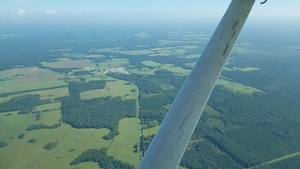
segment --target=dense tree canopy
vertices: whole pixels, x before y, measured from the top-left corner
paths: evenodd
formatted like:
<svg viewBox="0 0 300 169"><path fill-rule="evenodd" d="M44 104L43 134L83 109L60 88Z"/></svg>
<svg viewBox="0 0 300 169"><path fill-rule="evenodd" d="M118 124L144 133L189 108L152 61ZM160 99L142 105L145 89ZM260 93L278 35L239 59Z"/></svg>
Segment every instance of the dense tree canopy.
<svg viewBox="0 0 300 169"><path fill-rule="evenodd" d="M34 94L36 95L25 95L17 97L12 98L8 101L2 102L0 104L0 113L3 112L15 111L20 110L19 114L27 114L31 112L35 106L45 104L50 103L50 100L42 100L40 99L40 95Z"/></svg>
<svg viewBox="0 0 300 169"><path fill-rule="evenodd" d="M99 150L95 149L91 149L87 150L80 155L76 158L69 164L73 165L78 164L82 162L89 162L87 161L97 162L100 168L111 169L134 169L134 166L127 163L123 163L120 161L115 159L114 157L110 156L107 155L106 152L107 149L103 148Z"/></svg>
<svg viewBox="0 0 300 169"><path fill-rule="evenodd" d="M116 98L108 97L104 97L87 100L81 100L79 92L90 90L97 88L101 88L105 87L105 81L90 81L92 82L85 83L71 82L69 85L70 92L70 96L65 97L61 98L62 104L61 108L62 114L62 121L69 124L73 127L78 128L106 128L110 130L110 133L103 138L110 139L119 134L118 129L118 123L121 119L126 117L130 118L132 117L136 117L136 99L124 100L120 97L114 97Z"/></svg>

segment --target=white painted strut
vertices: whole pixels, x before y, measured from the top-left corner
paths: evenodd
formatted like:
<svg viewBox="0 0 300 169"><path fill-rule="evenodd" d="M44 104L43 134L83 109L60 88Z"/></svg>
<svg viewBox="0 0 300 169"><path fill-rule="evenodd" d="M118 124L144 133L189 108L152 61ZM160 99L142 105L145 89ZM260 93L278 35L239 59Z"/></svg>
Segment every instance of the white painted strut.
<svg viewBox="0 0 300 169"><path fill-rule="evenodd" d="M232 48L250 12L254 4L255 0L232 0L232 1L214 33L202 54L178 94L170 109L162 123L159 130L155 136L140 164L139 169L176 169L178 166L194 130L207 102Z"/></svg>

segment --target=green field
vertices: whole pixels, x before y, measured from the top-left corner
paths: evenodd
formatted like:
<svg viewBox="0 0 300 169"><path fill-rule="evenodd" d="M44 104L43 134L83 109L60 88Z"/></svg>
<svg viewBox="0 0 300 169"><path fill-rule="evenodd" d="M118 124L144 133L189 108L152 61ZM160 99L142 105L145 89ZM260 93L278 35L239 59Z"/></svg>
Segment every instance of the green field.
<svg viewBox="0 0 300 169"><path fill-rule="evenodd" d="M146 137L154 134L158 131L159 127L158 124L156 127L148 128L143 130L143 135Z"/></svg>
<svg viewBox="0 0 300 169"><path fill-rule="evenodd" d="M0 93L4 93L15 92L32 90L48 88L62 86L66 86L67 84L63 80L59 80L62 76L48 70L35 67L28 67L24 68L16 68L8 70L2 71L1 70L0 75L1 79L5 79L6 80L0 81Z"/></svg>
<svg viewBox="0 0 300 169"><path fill-rule="evenodd" d="M190 71L203 51L211 35L210 25L204 25L182 24L178 27L172 24L164 27L156 26L151 23L145 25L127 24L123 26L116 24L110 26L100 22L100 27L94 28L95 24L88 21L86 25L67 25L58 27L47 24L45 28L32 26L22 30L23 34L7 28L7 33L0 35L0 40L7 43L1 46L4 50L0 70L0 169L18 169L47 168L70 169L99 169L99 161L103 164L121 166L126 162L137 167L153 136L158 130L168 110ZM181 162L187 168L247 168L260 169L299 168L300 149L299 140L300 136L299 127L300 112L299 91L299 48L295 40L272 42L265 44L265 40L259 39L250 43L245 41L255 37L248 37L247 30L245 36L236 44L220 78L196 127ZM108 155L115 160L107 160ZM267 40L274 36L266 35ZM29 43L24 46L24 41ZM75 165L69 165L73 161Z"/></svg>
<svg viewBox="0 0 300 169"><path fill-rule="evenodd" d="M165 64L161 66L161 69L164 69L170 71L175 73L173 74L180 76L184 76L189 75L190 71L191 70L187 70L181 67L177 66L173 64Z"/></svg>
<svg viewBox="0 0 300 169"><path fill-rule="evenodd" d="M150 50L157 52L155 54L151 54L148 56L171 56L186 57L186 53L190 50L196 49L198 47L194 46L178 46L174 47L170 47L158 48L154 48ZM190 57L189 55L188 57ZM199 55L198 56L199 58Z"/></svg>
<svg viewBox="0 0 300 169"><path fill-rule="evenodd" d="M28 95L28 94L32 95L36 94L40 95L42 100L51 99L52 101L56 98L66 96L69 94L68 89L67 87L60 87L58 88L42 90L27 92L23 92L19 94L10 95L5 97L0 97L0 102L8 101L10 99L14 97L18 97L24 95Z"/></svg>
<svg viewBox="0 0 300 169"><path fill-rule="evenodd" d="M42 113L40 121L35 121L35 114L19 115L16 112L9 116L1 114L0 118L1 124L0 122L1 131L0 140L6 141L9 145L1 149L0 158L0 168L53 168L75 168L69 165L71 161L85 150L91 148L107 147L109 145L109 141L102 140L102 136L110 132L106 129L75 129L63 123L59 128L53 129L42 129L29 131L25 131L27 127L33 124L38 124L43 122L46 124L51 124L58 121L60 118L60 111L56 110ZM55 149L49 150L43 149L43 146L52 141L58 141L58 145ZM85 168L91 166L97 167L93 164L87 163L86 165L82 164L78 165L78 168ZM25 134L24 138L18 140L18 136L23 133ZM31 139L36 139L36 143L26 143Z"/></svg>
<svg viewBox="0 0 300 169"><path fill-rule="evenodd" d="M255 92L264 92L260 90L253 87L244 85L240 83L233 82L228 80L223 79L219 79L216 84L216 85L220 85L235 92L238 92L251 95L252 94Z"/></svg>
<svg viewBox="0 0 300 169"><path fill-rule="evenodd" d="M156 53L151 50L126 50L124 51L120 51L121 54L130 55L138 56L141 55L149 55L154 53Z"/></svg>
<svg viewBox="0 0 300 169"><path fill-rule="evenodd" d="M121 47L115 47L111 48L107 48L93 49L88 52L104 53L110 53L119 54L117 53L128 55L132 55L136 56L141 55L147 55L155 53L155 52L152 51L147 49L128 50L125 49Z"/></svg>
<svg viewBox="0 0 300 169"><path fill-rule="evenodd" d="M127 162L131 164L134 164L136 168L137 167L139 163L140 159L140 154L139 152L135 153L133 151L133 146L136 144L140 145L139 144L139 119L137 118L124 118L126 119L122 119L119 123L119 130L120 134L114 138L112 142L107 151L108 155L111 155L117 159L121 160L123 162Z"/></svg>
<svg viewBox="0 0 300 169"><path fill-rule="evenodd" d="M177 66L173 64L164 64L156 62L149 60L145 61L142 61L143 64L147 66L157 67L156 68L156 70L162 69L167 70L173 72L174 72L175 75L179 75L180 76L184 75L184 76L189 74L190 72L190 70L187 70L181 67Z"/></svg>
<svg viewBox="0 0 300 169"><path fill-rule="evenodd" d="M230 68L224 67L224 70L231 71L242 71L246 72L249 71L253 71L260 70L260 68L252 67L248 67L242 68L236 67Z"/></svg>
<svg viewBox="0 0 300 169"><path fill-rule="evenodd" d="M300 152L297 152L293 153L277 158L267 162L265 162L256 166L250 168L250 169L254 169L259 167L263 167L274 163L278 163L282 161L287 160L291 158L293 158L299 156L300 156Z"/></svg>
<svg viewBox="0 0 300 169"><path fill-rule="evenodd" d="M150 66L157 67L162 65L162 63L155 62L150 60L146 60L148 61L144 61L140 62L142 63L146 66Z"/></svg>
<svg viewBox="0 0 300 169"><path fill-rule="evenodd" d="M41 64L46 67L55 68L59 69L60 68L95 68L95 66L96 66L94 62L88 59L78 60L73 60L65 58L61 58L63 59L57 59L57 61L53 62L42 62Z"/></svg>
<svg viewBox="0 0 300 169"><path fill-rule="evenodd" d="M81 163L72 167L68 164L87 149L92 149L109 148L108 153L118 159L124 162L128 162L137 166L140 160L140 156L139 152L135 153L133 151L134 144L139 144L138 118L120 120L120 134L113 140L105 140L101 138L109 133L109 129L77 129L73 128L69 125L62 123L58 128L50 129L41 129L28 131L25 129L34 124L42 124L50 126L56 123L60 123L61 117L60 107L61 103L54 100L57 98L69 95L67 83L61 79L65 78L65 75L60 75L48 70L35 67L24 67L2 71L0 72L1 82L0 93L17 92L16 94L12 94L4 97L0 97L0 102L8 101L13 98L28 94L32 95L36 94L40 95L42 100L50 99L53 103L36 106L33 111L37 111L41 112L41 116L39 120L36 119L36 114L18 114L18 111L3 113L0 114L0 140L8 143L8 146L1 148L0 159L0 168L71 168L99 168L97 163L89 162ZM122 80L118 80L111 78L100 72L95 72L95 76L83 76L87 81L103 79L108 80L105 88L87 91L81 93L82 99L89 99L108 96L115 97L119 96L125 99L137 99L137 89L135 85ZM95 64L89 60L71 60L67 58L61 58L53 62L42 62L43 66L53 68L80 68L95 67ZM101 67L119 66L123 66L129 63L127 59L112 59L111 61L99 63ZM50 150L46 150L42 147L51 142L58 142L58 146L54 149ZM77 79L78 77L69 76L68 80ZM31 139L35 139L35 143L27 143ZM25 134L23 138L18 138L21 134Z"/></svg>
<svg viewBox="0 0 300 169"><path fill-rule="evenodd" d="M131 92L131 90L136 89L135 85L129 84L131 85L126 85L127 82L122 80L116 80L114 81L110 81L106 83L106 87L103 89L98 89L81 92L81 99L85 99L84 100L96 98L109 96L114 97L121 97L124 99L133 99L137 98L136 92Z"/></svg>

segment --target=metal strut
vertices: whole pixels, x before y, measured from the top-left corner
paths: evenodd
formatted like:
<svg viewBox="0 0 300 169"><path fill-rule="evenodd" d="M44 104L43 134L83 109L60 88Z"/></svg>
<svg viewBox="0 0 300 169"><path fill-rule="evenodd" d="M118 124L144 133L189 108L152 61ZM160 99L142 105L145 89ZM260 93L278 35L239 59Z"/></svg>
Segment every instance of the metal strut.
<svg viewBox="0 0 300 169"><path fill-rule="evenodd" d="M200 58L195 65L189 76L182 87L160 127L143 158L139 167L139 169L175 169L177 168L194 130L216 82L232 48L256 0L232 0L232 1L218 27L207 45Z"/></svg>
<svg viewBox="0 0 300 169"><path fill-rule="evenodd" d="M262 2L259 4L264 4L269 0L266 0Z"/></svg>

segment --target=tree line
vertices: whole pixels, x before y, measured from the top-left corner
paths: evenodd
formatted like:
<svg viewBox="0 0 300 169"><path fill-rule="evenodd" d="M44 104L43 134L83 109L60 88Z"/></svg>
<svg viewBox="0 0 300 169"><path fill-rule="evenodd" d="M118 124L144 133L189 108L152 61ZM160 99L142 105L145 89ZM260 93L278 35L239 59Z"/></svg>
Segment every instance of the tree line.
<svg viewBox="0 0 300 169"><path fill-rule="evenodd" d="M103 148L99 150L95 149L91 149L87 150L81 154L70 163L70 165L74 165L78 164L82 162L86 162L90 161L98 163L98 164L100 168L111 169L134 169L134 166L127 163L124 163L119 160L117 160L113 157L106 154L107 149Z"/></svg>
<svg viewBox="0 0 300 169"><path fill-rule="evenodd" d="M41 129L52 129L57 128L62 124L58 123L56 123L52 125L38 124L34 124L28 127L26 130L29 131Z"/></svg>
<svg viewBox="0 0 300 169"><path fill-rule="evenodd" d="M42 100L40 99L40 95L35 94L33 95L25 95L11 98L10 100L6 101L0 103L0 114L1 112L18 111L19 109L19 114L27 114L32 112L32 111L35 107L36 106L44 104L47 104L51 102L50 100Z"/></svg>

